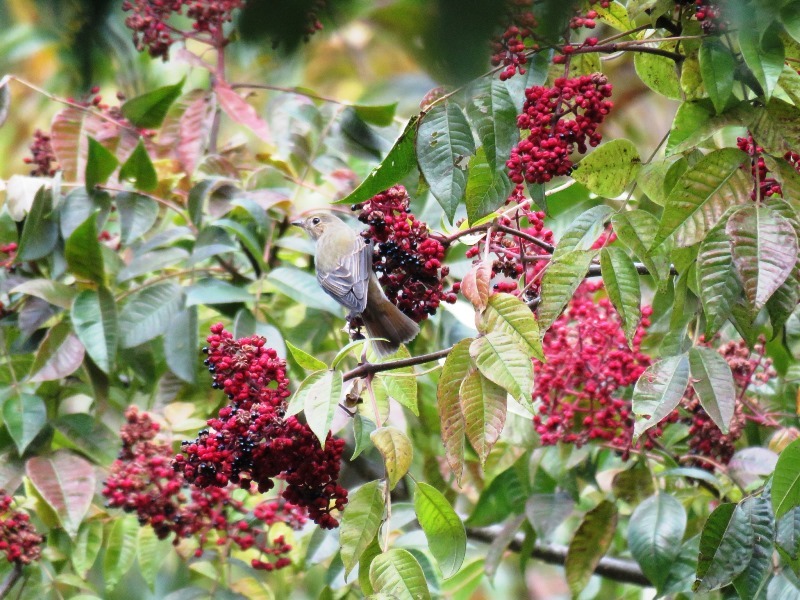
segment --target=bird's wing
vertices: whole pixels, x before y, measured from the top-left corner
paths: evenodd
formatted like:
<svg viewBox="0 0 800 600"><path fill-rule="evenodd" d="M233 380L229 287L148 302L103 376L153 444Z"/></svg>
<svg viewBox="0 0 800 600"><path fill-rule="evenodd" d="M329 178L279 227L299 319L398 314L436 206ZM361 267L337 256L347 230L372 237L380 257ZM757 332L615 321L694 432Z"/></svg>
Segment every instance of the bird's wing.
<svg viewBox="0 0 800 600"><path fill-rule="evenodd" d="M335 269L325 274L317 273L317 279L324 290L341 304L356 314L363 312L366 306L369 282L372 271L372 257L373 251L371 241L367 242L361 236L357 236L351 251L345 254Z"/></svg>

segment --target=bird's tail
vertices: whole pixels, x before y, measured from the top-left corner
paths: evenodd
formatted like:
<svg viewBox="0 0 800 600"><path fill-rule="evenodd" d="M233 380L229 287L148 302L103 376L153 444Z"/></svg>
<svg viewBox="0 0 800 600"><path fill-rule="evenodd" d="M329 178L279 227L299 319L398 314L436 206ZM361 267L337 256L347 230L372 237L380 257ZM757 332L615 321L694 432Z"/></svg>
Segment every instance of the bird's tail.
<svg viewBox="0 0 800 600"><path fill-rule="evenodd" d="M383 357L390 355L396 352L401 344L411 341L419 332L419 325L401 311L381 293L378 299L372 293L366 308L361 316L370 338L385 338L385 340L374 340L372 344L378 356Z"/></svg>

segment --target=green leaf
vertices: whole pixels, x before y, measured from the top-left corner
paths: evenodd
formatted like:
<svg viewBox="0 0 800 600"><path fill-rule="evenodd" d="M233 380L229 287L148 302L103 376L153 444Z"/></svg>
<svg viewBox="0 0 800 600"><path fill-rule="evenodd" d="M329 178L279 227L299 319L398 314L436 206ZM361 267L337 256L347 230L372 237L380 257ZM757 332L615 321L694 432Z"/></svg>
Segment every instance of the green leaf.
<svg viewBox="0 0 800 600"><path fill-rule="evenodd" d="M5 426L15 445L20 456L22 456L25 450L47 423L47 412L44 402L39 396L25 393L17 393L8 398L3 404L2 413Z"/></svg>
<svg viewBox="0 0 800 600"><path fill-rule="evenodd" d="M107 591L112 590L133 565L136 558L137 538L139 526L135 516L125 516L114 520L106 543L103 569Z"/></svg>
<svg viewBox="0 0 800 600"><path fill-rule="evenodd" d="M472 90L472 96L466 106L467 114L471 120L482 146L486 162L489 167L489 171L493 173L503 169L513 147L519 139L519 130L516 126L517 110L505 83L495 78L481 78L476 81ZM469 211L469 184L468 182L467 194ZM474 218L470 217L470 223Z"/></svg>
<svg viewBox="0 0 800 600"><path fill-rule="evenodd" d="M671 58L647 53L634 53L634 66L637 74L643 83L652 90L675 101L682 99L680 82L675 62Z"/></svg>
<svg viewBox="0 0 800 600"><path fill-rule="evenodd" d="M408 366L377 374L375 380L384 386L389 396L411 411L415 416L419 416L419 410L417 398L418 394L417 381L413 366ZM385 357L384 360L391 360L412 358L406 346L401 346L395 354L390 357ZM370 355L369 359L373 360Z"/></svg>
<svg viewBox="0 0 800 600"><path fill-rule="evenodd" d="M25 467L27 476L46 503L56 514L61 524L69 536L73 538L77 535L80 524L90 508L95 491L95 471L93 465L81 458L65 450L58 450L54 454L43 457L33 457L28 460Z"/></svg>
<svg viewBox="0 0 800 600"><path fill-rule="evenodd" d="M678 555L687 523L686 513L681 503L672 496L660 492L641 503L632 514L628 531L628 545L633 556L639 564L643 572L659 591L663 589L669 575L671 567Z"/></svg>
<svg viewBox="0 0 800 600"><path fill-rule="evenodd" d="M472 341L470 337L455 344L446 359L437 386L437 407L440 419L441 434L447 462L460 482L463 471L465 436L465 422L459 399L459 391L463 381L471 369L471 360L469 350Z"/></svg>
<svg viewBox="0 0 800 600"><path fill-rule="evenodd" d="M136 549L136 556L142 576L152 590L155 586L156 578L171 550L171 544L167 539L159 540L153 528L144 526L139 528Z"/></svg>
<svg viewBox="0 0 800 600"><path fill-rule="evenodd" d="M78 278L85 279L102 285L105 279L104 262L98 239L96 224L96 217L93 213L79 226L75 229L66 241L65 248L65 256L69 271Z"/></svg>
<svg viewBox="0 0 800 600"><path fill-rule="evenodd" d="M394 427L386 426L378 429L371 433L370 438L383 457L390 490L394 489L399 480L408 472L413 456L413 448L409 439L404 432Z"/></svg>
<svg viewBox="0 0 800 600"><path fill-rule="evenodd" d="M798 260L784 283L780 286L766 303L766 307L769 314L774 336L778 335L780 331L796 308L800 300L800 262ZM770 199L768 205L771 209L791 223L800 242L800 219L792 206L787 201ZM791 197L788 193L784 192L785 197Z"/></svg>
<svg viewBox="0 0 800 600"><path fill-rule="evenodd" d="M597 251L588 251L574 250L556 260L551 260L543 278L541 289L541 303L538 310L538 321L542 336L556 320L574 294L578 287L582 283L592 261L596 255Z"/></svg>
<svg viewBox="0 0 800 600"><path fill-rule="evenodd" d="M634 506L654 494L655 490L653 482L653 476L645 462L641 461L635 463L631 468L617 473L612 480L612 489L615 497Z"/></svg>
<svg viewBox="0 0 800 600"><path fill-rule="evenodd" d="M751 177L740 166L749 163L747 155L737 149L727 148L711 152L702 158L682 176L668 197L658 232L653 244L653 249L674 234L677 245L683 247L695 244L703 240L706 234L719 220L729 206L748 202L753 183Z"/></svg>
<svg viewBox="0 0 800 600"><path fill-rule="evenodd" d="M626 33L635 27L632 23L628 15L628 10L621 3L614 0L605 7L600 4L594 9L598 15L598 19L613 28Z"/></svg>
<svg viewBox="0 0 800 600"><path fill-rule="evenodd" d="M60 282L48 279L29 279L12 288L9 293L12 294L18 293L36 297L41 299L60 308L67 309L71 307L77 292L74 288Z"/></svg>
<svg viewBox="0 0 800 600"><path fill-rule="evenodd" d="M287 339L286 343L287 347L293 358L302 369L316 371L327 370L328 366L322 361L309 354L293 345Z"/></svg>
<svg viewBox="0 0 800 600"><path fill-rule="evenodd" d="M663 594L675 594L680 593L691 594L692 588L695 578L695 574L699 549L700 536L696 535L685 542L684 542L680 548L679 554L671 567L665 582L663 590Z"/></svg>
<svg viewBox="0 0 800 600"><path fill-rule="evenodd" d="M137 240L151 229L157 219L159 211L158 204L150 198L140 194L124 192L117 195L115 201L118 211L120 226L120 240L123 245L128 245Z"/></svg>
<svg viewBox="0 0 800 600"><path fill-rule="evenodd" d="M755 534L746 511L731 503L726 503L717 507L708 518L702 532L700 543L696 580L693 587L694 592L706 592L717 589L729 584L747 568L753 554L753 546L755 542Z"/></svg>
<svg viewBox="0 0 800 600"><path fill-rule="evenodd" d="M326 439L330 430L334 414L342 395L342 372L325 370L310 384L304 387L302 395L304 412L309 426L324 448Z"/></svg>
<svg viewBox="0 0 800 600"><path fill-rule="evenodd" d="M362 593L370 596L375 593L369 578L369 574L372 562L376 556L380 555L382 551L376 537L367 547L362 554L359 563L358 580Z"/></svg>
<svg viewBox="0 0 800 600"><path fill-rule="evenodd" d="M180 95L185 80L181 79L177 84L161 87L126 101L121 107L122 115L138 128L155 129L161 126L171 106Z"/></svg>
<svg viewBox="0 0 800 600"><path fill-rule="evenodd" d="M587 210L573 220L571 224L562 235L552 256L553 262L574 251L589 251L605 229L605 223L614 211L611 207L604 205L598 205Z"/></svg>
<svg viewBox="0 0 800 600"><path fill-rule="evenodd" d="M48 331L37 352L30 370L29 381L35 382L50 381L61 379L75 372L82 364L85 354L85 349L79 340L71 331L69 324L63 321Z"/></svg>
<svg viewBox="0 0 800 600"><path fill-rule="evenodd" d="M116 169L119 163L115 155L94 138L88 137L88 151L85 175L85 183L87 191L91 192L96 185L104 183Z"/></svg>
<svg viewBox="0 0 800 600"><path fill-rule="evenodd" d="M573 168L572 177L592 192L603 197L616 197L623 193L626 188L636 177L641 167L641 159L635 145L627 139L617 139L606 143L596 149L583 159Z"/></svg>
<svg viewBox="0 0 800 600"><path fill-rule="evenodd" d="M512 338L526 355L537 358L541 361L545 361L538 325L529 307L516 296L504 293L497 293L489 296L487 305L479 325L480 331L484 333L493 332L503 332Z"/></svg>
<svg viewBox="0 0 800 600"><path fill-rule="evenodd" d="M736 510L743 512L751 530L751 538L752 555L744 570L733 582L734 586L741 598L750 598L754 599L762 597L765 592L771 572L773 551L774 521L770 502L767 498L751 496L745 499L738 505Z"/></svg>
<svg viewBox="0 0 800 600"><path fill-rule="evenodd" d="M525 513L528 520L534 529L538 538L544 541L558 528L565 519L571 515L575 507L575 502L566 492L558 491L554 493L543 493L531 495L525 503Z"/></svg>
<svg viewBox="0 0 800 600"><path fill-rule="evenodd" d="M391 187L407 176L416 167L415 138L418 118L415 116L410 119L403 131L383 160L355 190L344 198L335 202L335 204L358 204Z"/></svg>
<svg viewBox="0 0 800 600"><path fill-rule="evenodd" d="M192 384L196 382L199 343L198 334L198 312L196 307L192 306L180 311L172 318L171 322L164 335L164 354L167 365L172 373L187 383Z"/></svg>
<svg viewBox="0 0 800 600"><path fill-rule="evenodd" d="M701 244L698 254L696 264L697 285L706 319L705 339L710 339L726 321L731 314L734 304L742 294L742 289L735 272L731 252L731 240L727 234L722 223L711 229Z"/></svg>
<svg viewBox="0 0 800 600"><path fill-rule="evenodd" d="M587 513L570 542L564 564L567 582L572 593L576 595L585 589L598 563L609 547L613 538L617 522L617 510L610 501L604 501Z"/></svg>
<svg viewBox="0 0 800 600"><path fill-rule="evenodd" d="M658 220L652 215L642 210L635 210L615 213L612 217L612 226L619 240L634 253L637 258L641 260L652 276L657 280L664 281L669 277L670 271L668 258L660 248L656 251L651 253L648 249L652 246L658 227Z"/></svg>
<svg viewBox="0 0 800 600"><path fill-rule="evenodd" d="M641 319L641 293L638 272L632 260L624 250L618 247L611 246L602 249L600 255L601 272L604 284L609 297L620 316L629 345L633 345L633 340Z"/></svg>
<svg viewBox="0 0 800 600"><path fill-rule="evenodd" d="M78 534L71 547L70 557L74 570L79 577L86 578L87 572L91 569L95 562L102 546L103 538L103 523L98 520L91 520L83 523L80 528Z"/></svg>
<svg viewBox="0 0 800 600"><path fill-rule="evenodd" d="M119 180L129 181L133 182L136 189L146 191L152 191L158 186L158 176L147 152L142 140L140 139L136 147L121 168L119 175Z"/></svg>
<svg viewBox="0 0 800 600"><path fill-rule="evenodd" d="M350 495L347 505L341 517L339 540L341 550L341 554L346 576L350 573L377 534L384 516L385 506L385 487L383 482L375 480L363 485Z"/></svg>
<svg viewBox="0 0 800 600"><path fill-rule="evenodd" d="M780 76L784 66L784 46L779 36L780 28L779 23L773 23L767 30L762 32L758 27L741 27L738 32L738 39L741 53L743 58L763 89L765 99L769 100Z"/></svg>
<svg viewBox="0 0 800 600"><path fill-rule="evenodd" d="M183 302L183 292L180 286L171 282L162 282L144 288L130 296L120 311L119 320L119 329L121 333L121 348L131 348L153 339L163 334L168 328L175 315L180 309Z"/></svg>
<svg viewBox="0 0 800 600"><path fill-rule="evenodd" d="M632 404L633 412L636 417L634 429L634 438L637 438L648 429L654 426L675 409L681 400L689 382L690 370L688 354L682 354L665 358L651 365L639 378L634 388ZM643 421L640 417L646 417Z"/></svg>
<svg viewBox="0 0 800 600"><path fill-rule="evenodd" d="M415 487L414 502L415 513L427 539L429 548L440 568L445 579L450 578L458 572L465 558L467 541L465 528L461 520L442 493L432 486L422 482L418 482Z"/></svg>
<svg viewBox="0 0 800 600"><path fill-rule="evenodd" d="M371 420L357 413L353 419L353 434L355 446L351 460L355 460L364 450L371 446L370 435L376 428L376 424Z"/></svg>
<svg viewBox="0 0 800 600"><path fill-rule="evenodd" d="M533 370L531 358L521 350L514 338L501 331L494 331L480 337L473 341L470 347L470 355L482 375L505 390L520 402L525 402L531 394L533 386Z"/></svg>
<svg viewBox="0 0 800 600"><path fill-rule="evenodd" d="M692 386L697 394L702 407L724 434L728 433L730 423L733 417L736 401L736 393L730 367L725 359L714 349L699 346L692 348L689 352L690 373Z"/></svg>
<svg viewBox="0 0 800 600"><path fill-rule="evenodd" d="M505 171L495 171L487 161L483 148L479 148L470 161L465 194L465 199L469 224L473 224L497 209L505 203L513 187Z"/></svg>
<svg viewBox="0 0 800 600"><path fill-rule="evenodd" d="M796 41L800 42L800 3L796 1L784 2L780 14L781 20L787 33Z"/></svg>
<svg viewBox="0 0 800 600"><path fill-rule="evenodd" d="M424 115L419 125L416 143L417 157L420 169L434 196L443 208L448 220L452 222L459 204L464 196L467 180L467 161L475 152L473 136L469 123L460 108L453 102L446 101L437 104Z"/></svg>
<svg viewBox="0 0 800 600"><path fill-rule="evenodd" d="M731 240L733 263L752 309L755 314L762 308L773 294L786 280L791 273L798 259L798 240L792 224L769 207L752 204L736 211L730 218L726 227L726 231Z"/></svg>
<svg viewBox="0 0 800 600"><path fill-rule="evenodd" d="M784 514L777 522L775 544L787 553L788 556L793 560L800 558L800 506L796 506Z"/></svg>
<svg viewBox="0 0 800 600"><path fill-rule="evenodd" d="M788 103L773 97L764 108L756 110L749 127L754 138L767 153L777 156L781 156L785 153L797 147L797 141L800 137L800 109Z"/></svg>
<svg viewBox="0 0 800 600"><path fill-rule="evenodd" d="M75 298L71 311L71 320L76 334L95 364L107 375L113 370L119 338L119 332L116 305L114 298L110 291L105 287L101 287L96 291L86 290L82 292Z"/></svg>
<svg viewBox="0 0 800 600"><path fill-rule="evenodd" d="M422 568L412 554L407 550L396 548L375 557L370 567L370 581L375 592L382 593L383 597L399 600L430 600L431 598Z"/></svg>
<svg viewBox="0 0 800 600"><path fill-rule="evenodd" d="M715 36L703 39L699 52L700 70L706 90L713 103L717 113L722 113L732 94L735 68L735 60L729 49Z"/></svg>
<svg viewBox="0 0 800 600"><path fill-rule="evenodd" d="M477 370L473 370L466 376L461 384L459 392L460 405L464 420L464 429L466 435L479 457L483 466L489 453L499 438L505 424L507 408L507 394L505 390L484 376Z"/></svg>
<svg viewBox="0 0 800 600"><path fill-rule="evenodd" d="M482 492L474 509L467 521L468 526L480 527L499 522L513 514L519 514L524 511L526 502L530 494L528 456L524 455L516 463L496 476Z"/></svg>
<svg viewBox="0 0 800 600"><path fill-rule="evenodd" d="M52 211L52 192L42 187L36 193L32 204L24 223L17 252L17 260L21 262L37 260L49 255L55 247L58 237L58 223Z"/></svg>
<svg viewBox="0 0 800 600"><path fill-rule="evenodd" d="M353 110L365 122L381 127L387 127L392 124L396 111L398 103L394 103L381 105L352 105Z"/></svg>
<svg viewBox="0 0 800 600"><path fill-rule="evenodd" d="M202 279L191 285L186 290L186 295L185 306L190 307L198 305L212 305L246 303L254 300L253 295L245 289L225 281L213 278Z"/></svg>
<svg viewBox="0 0 800 600"><path fill-rule="evenodd" d="M294 267L278 267L268 273L266 279L276 290L294 300L311 308L328 312L337 316L342 315L342 310L336 301L323 292L314 276Z"/></svg>
<svg viewBox="0 0 800 600"><path fill-rule="evenodd" d="M800 438L789 444L781 453L778 459L772 481L771 495L775 518L779 519L789 511L800 505Z"/></svg>

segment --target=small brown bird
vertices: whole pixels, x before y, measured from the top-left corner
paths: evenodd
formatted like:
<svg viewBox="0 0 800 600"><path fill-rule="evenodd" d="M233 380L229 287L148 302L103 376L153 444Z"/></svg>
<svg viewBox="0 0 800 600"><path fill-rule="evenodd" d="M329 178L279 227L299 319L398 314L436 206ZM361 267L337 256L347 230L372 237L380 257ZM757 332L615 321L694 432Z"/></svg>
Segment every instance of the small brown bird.
<svg viewBox="0 0 800 600"><path fill-rule="evenodd" d="M360 315L370 338L383 338L372 342L376 352L381 357L393 354L401 344L411 341L419 332L419 326L395 306L385 295L372 268L373 247L370 240L366 240L333 214L326 212L317 212L291 223L302 228L316 241L315 260L317 279L325 292L350 311L348 319Z"/></svg>

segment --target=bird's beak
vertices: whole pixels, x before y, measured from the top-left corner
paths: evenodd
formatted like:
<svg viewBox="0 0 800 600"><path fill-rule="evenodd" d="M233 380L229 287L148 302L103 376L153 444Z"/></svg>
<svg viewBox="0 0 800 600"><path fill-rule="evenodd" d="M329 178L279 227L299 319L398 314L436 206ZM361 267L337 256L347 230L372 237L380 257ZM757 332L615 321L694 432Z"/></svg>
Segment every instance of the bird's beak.
<svg viewBox="0 0 800 600"><path fill-rule="evenodd" d="M296 219L292 221L291 220L291 225L299 227L302 227L303 223L303 219Z"/></svg>

